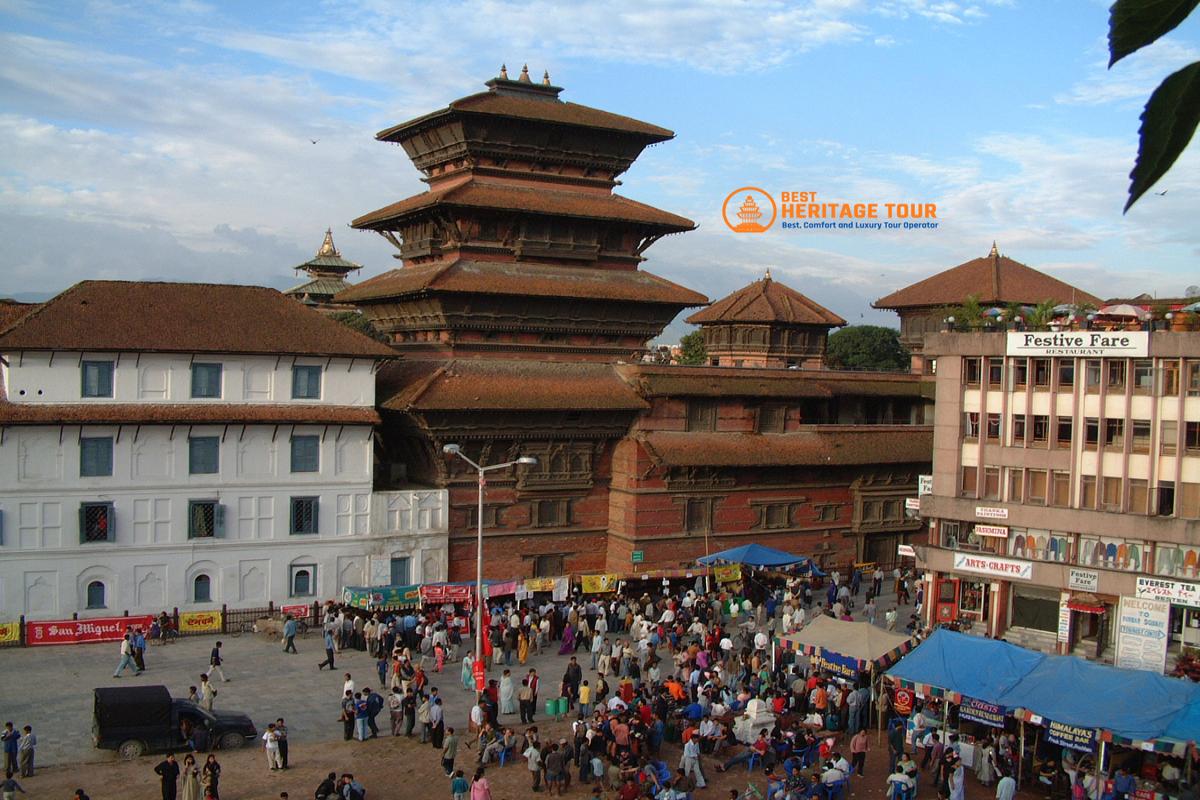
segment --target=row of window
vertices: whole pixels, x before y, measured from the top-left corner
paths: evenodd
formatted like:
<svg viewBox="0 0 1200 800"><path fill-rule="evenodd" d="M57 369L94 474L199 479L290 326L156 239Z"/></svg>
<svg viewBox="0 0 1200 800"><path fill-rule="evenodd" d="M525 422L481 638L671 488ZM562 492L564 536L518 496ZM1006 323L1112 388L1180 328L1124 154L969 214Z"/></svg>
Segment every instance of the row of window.
<svg viewBox="0 0 1200 800"><path fill-rule="evenodd" d="M290 597L309 597L315 595L317 565L305 564L290 566L289 593ZM104 581L96 580L88 583L86 590L86 608L92 610L108 608L108 588ZM192 579L190 596L193 603L212 603L212 580L210 576L202 573Z"/></svg>
<svg viewBox="0 0 1200 800"><path fill-rule="evenodd" d="M113 475L114 455L114 437L80 437L80 456L79 477L109 477ZM216 436L188 437L189 474L195 475L220 473L220 437ZM290 440L290 472L295 473L311 473L320 471L320 435L293 435Z"/></svg>
<svg viewBox="0 0 1200 800"><path fill-rule="evenodd" d="M1071 447L1074 435L1074 422L1071 416L1057 416L1053 418L1053 429L1050 415L1041 415L1011 414L1009 445L1018 447L1037 446ZM1123 449L1127 427L1131 440L1131 451L1135 453L1150 453L1152 428L1150 420L1133 419L1128 421L1118 418L1104 418L1086 417L1084 421L1084 449L1096 449L1102 440L1106 448ZM1005 439L1002 415L998 413L965 412L963 418L963 440L978 441L982 424L986 440L998 442ZM1177 420L1161 420L1160 425L1160 452L1164 455L1175 455L1178 448L1179 427ZM1200 453L1200 421L1186 421L1183 428L1183 449L1189 453Z"/></svg>
<svg viewBox="0 0 1200 800"><path fill-rule="evenodd" d="M1190 519L1200 518L1200 484L1180 483L1177 492L1175 482L1161 480L1152 488L1146 479L1080 475L1074 507L1071 501L1072 479L1069 471L1006 467L982 467L966 466L961 470L960 495L965 497L1037 505L1163 516L1177 516Z"/></svg>
<svg viewBox="0 0 1200 800"><path fill-rule="evenodd" d="M81 396L85 398L112 398L116 362L93 360L81 362ZM191 367L191 397L197 399L218 399L222 397L223 367L220 363L192 362ZM292 399L321 399L322 367L318 365L292 365Z"/></svg>
<svg viewBox="0 0 1200 800"><path fill-rule="evenodd" d="M1049 390L1053 385L1060 390L1072 390L1076 382L1076 359L974 357L963 359L963 383L968 386L978 386L985 381L989 387L1004 388L1006 369L1008 390L1023 389L1031 385L1036 389ZM1152 359L1088 359L1083 362L1084 387L1087 392L1098 392L1101 386L1123 392L1130 377L1134 393L1150 394L1155 391L1157 373L1157 393L1162 396L1177 396L1180 391L1181 363L1176 360L1162 360L1156 368ZM1182 366L1188 396L1200 396L1200 361L1186 361Z"/></svg>
<svg viewBox="0 0 1200 800"><path fill-rule="evenodd" d="M117 532L115 508L113 502L82 502L79 509L80 543L105 542L115 542ZM197 499L188 501L188 539L219 538L225 534L225 507L216 499ZM314 497L290 497L289 534L319 534L319 497Z"/></svg>

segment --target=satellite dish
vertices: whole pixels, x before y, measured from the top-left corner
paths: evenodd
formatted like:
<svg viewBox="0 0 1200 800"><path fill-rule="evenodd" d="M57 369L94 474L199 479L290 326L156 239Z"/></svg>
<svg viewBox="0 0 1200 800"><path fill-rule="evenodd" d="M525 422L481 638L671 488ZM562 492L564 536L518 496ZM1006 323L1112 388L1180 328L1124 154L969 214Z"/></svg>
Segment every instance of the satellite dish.
<svg viewBox="0 0 1200 800"><path fill-rule="evenodd" d="M1185 292L1185 296L1188 298L1196 297L1200 296L1200 286L1195 285L1191 285L1186 288Z"/></svg>

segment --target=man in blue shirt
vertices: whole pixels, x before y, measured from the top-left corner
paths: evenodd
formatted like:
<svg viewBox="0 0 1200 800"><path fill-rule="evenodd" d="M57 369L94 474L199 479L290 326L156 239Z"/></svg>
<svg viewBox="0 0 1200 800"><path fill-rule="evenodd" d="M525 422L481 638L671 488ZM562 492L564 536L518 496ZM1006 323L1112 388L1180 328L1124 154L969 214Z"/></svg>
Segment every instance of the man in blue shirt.
<svg viewBox="0 0 1200 800"><path fill-rule="evenodd" d="M137 675L145 670L144 654L146 647L146 640L143 632L141 628L137 628L133 633L133 637L131 641L133 652L134 661L137 666Z"/></svg>
<svg viewBox="0 0 1200 800"><path fill-rule="evenodd" d="M319 671L325 666L329 667L332 672L334 668L335 646L332 631L327 628L324 633L324 644L326 652L326 659L318 664Z"/></svg>
<svg viewBox="0 0 1200 800"><path fill-rule="evenodd" d="M285 641L283 652L289 652L295 654L298 652L295 647L294 639L297 634L298 626L297 622L291 614L288 614L283 626L283 634Z"/></svg>

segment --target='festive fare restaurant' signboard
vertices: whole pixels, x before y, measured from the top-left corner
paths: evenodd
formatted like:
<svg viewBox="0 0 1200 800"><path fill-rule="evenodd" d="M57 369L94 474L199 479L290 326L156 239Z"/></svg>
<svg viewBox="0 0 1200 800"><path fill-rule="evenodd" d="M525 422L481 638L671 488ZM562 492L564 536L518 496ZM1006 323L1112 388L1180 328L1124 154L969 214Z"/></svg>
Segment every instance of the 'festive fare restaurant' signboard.
<svg viewBox="0 0 1200 800"><path fill-rule="evenodd" d="M1144 331L1057 331L1053 332L1008 332L1006 344L1006 356L1069 357L1073 356L1122 358L1129 357L1147 357L1149 350L1149 333Z"/></svg>

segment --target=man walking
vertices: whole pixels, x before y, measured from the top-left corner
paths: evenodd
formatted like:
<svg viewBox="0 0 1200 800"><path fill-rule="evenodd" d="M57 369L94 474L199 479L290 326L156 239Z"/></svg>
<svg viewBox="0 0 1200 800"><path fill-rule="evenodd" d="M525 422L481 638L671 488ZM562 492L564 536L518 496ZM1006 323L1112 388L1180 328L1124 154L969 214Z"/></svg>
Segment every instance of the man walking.
<svg viewBox="0 0 1200 800"><path fill-rule="evenodd" d="M34 776L34 758L37 739L30 726L26 725L23 730L23 734L20 738L18 747L19 753L20 776L28 778Z"/></svg>
<svg viewBox="0 0 1200 800"><path fill-rule="evenodd" d="M222 668L223 660L221 653L221 649L223 644L221 641L217 641L210 652L210 668L206 674L210 679L214 673L218 674L223 682L229 682L230 679L224 675Z"/></svg>
<svg viewBox="0 0 1200 800"><path fill-rule="evenodd" d="M684 744L683 753L679 765L685 776L690 774L694 777L697 789L705 789L706 783L700 768L700 737L693 736Z"/></svg>
<svg viewBox="0 0 1200 800"><path fill-rule="evenodd" d="M168 753L165 759L154 768L154 772L161 777L161 788L162 800L176 800L177 783L180 772L180 768L173 753Z"/></svg>
<svg viewBox="0 0 1200 800"><path fill-rule="evenodd" d="M327 626L325 629L325 660L317 664L317 673L324 667L329 667L329 672L334 672L334 632L330 631Z"/></svg>
<svg viewBox="0 0 1200 800"><path fill-rule="evenodd" d="M137 674L145 671L144 653L146 646L146 640L141 628L136 628L133 633L131 641L132 651L133 658L137 667Z"/></svg>
<svg viewBox="0 0 1200 800"><path fill-rule="evenodd" d="M383 708L385 703L382 696L368 687L364 687L363 693L367 706L367 718L370 731L370 738L377 738L379 731L376 718Z"/></svg>
<svg viewBox="0 0 1200 800"><path fill-rule="evenodd" d="M11 773L16 773L18 769L18 754L20 734L16 730L13 722L10 721L5 723L5 729L0 735L0 740L3 744L5 759L5 771Z"/></svg>
<svg viewBox="0 0 1200 800"><path fill-rule="evenodd" d="M279 746L280 766L284 770L288 769L288 746L287 729L283 718L278 718L275 724L276 738Z"/></svg>
<svg viewBox="0 0 1200 800"><path fill-rule="evenodd" d="M287 615L283 628L283 634L285 642L283 652L287 653L298 654L294 642L295 637L297 634L298 626L297 622L291 614Z"/></svg>
<svg viewBox="0 0 1200 800"><path fill-rule="evenodd" d="M453 727L446 728L446 735L442 745L442 766L445 772L448 777L453 776L454 772L454 764L456 757L459 739Z"/></svg>
<svg viewBox="0 0 1200 800"><path fill-rule="evenodd" d="M113 676L115 678L119 678L125 669L127 667L137 675L138 671L133 658L132 639L131 635L126 633L120 645L120 662Z"/></svg>
<svg viewBox="0 0 1200 800"><path fill-rule="evenodd" d="M210 682L207 674L200 674L200 685L198 693L199 703L203 708L211 713L217 691Z"/></svg>

